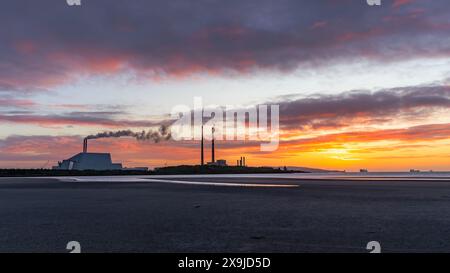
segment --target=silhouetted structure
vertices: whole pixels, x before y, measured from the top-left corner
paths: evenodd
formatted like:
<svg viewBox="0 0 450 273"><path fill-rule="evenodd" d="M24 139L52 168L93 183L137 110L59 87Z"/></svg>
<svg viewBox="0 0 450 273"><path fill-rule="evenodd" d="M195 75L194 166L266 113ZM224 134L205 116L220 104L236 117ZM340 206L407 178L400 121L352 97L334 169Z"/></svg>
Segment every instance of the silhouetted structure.
<svg viewBox="0 0 450 273"><path fill-rule="evenodd" d="M58 162L58 166L53 167L54 170L122 170L122 163L112 163L111 156L109 153L93 153L83 152L61 162Z"/></svg>
<svg viewBox="0 0 450 273"><path fill-rule="evenodd" d="M214 135L215 129L216 128L212 127L212 152L211 150L212 156L211 154L212 158L211 162L214 163L215 163L215 142Z"/></svg>
<svg viewBox="0 0 450 273"><path fill-rule="evenodd" d="M203 124L201 127L201 166L205 165L204 164L204 141L203 128Z"/></svg>
<svg viewBox="0 0 450 273"><path fill-rule="evenodd" d="M89 140L86 138L83 140L83 153L87 153L87 152L88 146L87 148L88 144L87 141Z"/></svg>
<svg viewBox="0 0 450 273"><path fill-rule="evenodd" d="M227 166L226 160L220 159L215 162L217 166Z"/></svg>
<svg viewBox="0 0 450 273"><path fill-rule="evenodd" d="M136 171L148 171L148 167L128 168L124 169L121 163L113 163L111 157L110 153L88 153L88 139L84 137L83 142L83 151L69 158L59 162L57 166L52 167L53 170L82 171L86 170L101 171L115 171L119 170Z"/></svg>

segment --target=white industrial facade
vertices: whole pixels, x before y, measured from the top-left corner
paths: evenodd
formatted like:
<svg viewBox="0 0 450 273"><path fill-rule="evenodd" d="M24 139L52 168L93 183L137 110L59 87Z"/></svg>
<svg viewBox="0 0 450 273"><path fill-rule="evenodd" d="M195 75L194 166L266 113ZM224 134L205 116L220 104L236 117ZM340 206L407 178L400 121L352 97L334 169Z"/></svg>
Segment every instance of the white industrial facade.
<svg viewBox="0 0 450 273"><path fill-rule="evenodd" d="M122 163L112 163L111 156L109 153L80 153L70 158L62 161L63 162L58 162L58 166L53 167L54 170L122 170Z"/></svg>

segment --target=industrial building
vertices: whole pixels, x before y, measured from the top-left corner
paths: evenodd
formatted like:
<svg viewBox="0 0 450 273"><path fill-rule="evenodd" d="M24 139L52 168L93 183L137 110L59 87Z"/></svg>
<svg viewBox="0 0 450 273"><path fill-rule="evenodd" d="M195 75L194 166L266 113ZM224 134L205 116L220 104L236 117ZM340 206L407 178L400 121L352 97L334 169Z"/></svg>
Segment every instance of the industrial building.
<svg viewBox="0 0 450 273"><path fill-rule="evenodd" d="M77 154L68 159L67 159L57 163L59 164L51 169L58 170L97 170L101 171L106 170L138 170L145 171L149 169L145 167L135 168L123 168L121 163L113 163L111 157L110 153L89 153L87 150L87 139L84 139L83 144L83 152Z"/></svg>
<svg viewBox="0 0 450 273"><path fill-rule="evenodd" d="M248 166L246 164L246 158L244 157L240 157L239 161L238 159L237 161L237 165L236 166L240 167L244 167Z"/></svg>
<svg viewBox="0 0 450 273"><path fill-rule="evenodd" d="M58 162L58 166L53 167L54 170L122 170L122 163L112 163L111 156L109 153L85 153L83 152L61 162Z"/></svg>
<svg viewBox="0 0 450 273"><path fill-rule="evenodd" d="M83 142L83 151L69 158L59 162L57 166L52 167L53 170L97 170L101 171L106 170L127 170L144 171L148 171L148 167L127 168L123 168L122 163L113 163L111 159L111 153L88 153L88 138L85 138ZM211 157L211 161L205 163L204 152L204 144L203 125L201 128L201 166L207 165L210 166L216 166L227 167L227 161L223 159L216 160L215 149L215 140L214 136L215 128L212 128ZM245 159L241 158L241 165L245 166ZM244 161L242 164L242 159Z"/></svg>

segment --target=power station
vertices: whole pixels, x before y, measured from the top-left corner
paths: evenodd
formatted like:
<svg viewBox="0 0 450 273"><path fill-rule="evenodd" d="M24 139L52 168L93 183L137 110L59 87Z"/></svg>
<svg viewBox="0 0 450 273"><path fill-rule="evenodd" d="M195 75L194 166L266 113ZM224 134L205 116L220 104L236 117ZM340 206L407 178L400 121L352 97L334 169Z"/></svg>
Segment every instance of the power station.
<svg viewBox="0 0 450 273"><path fill-rule="evenodd" d="M86 137L83 141L83 151L75 155L70 158L57 163L59 165L51 167L54 170L97 170L101 171L108 170L137 170L146 171L149 169L145 167L133 168L123 168L122 163L113 163L111 157L111 153L88 153L88 140Z"/></svg>
<svg viewBox="0 0 450 273"><path fill-rule="evenodd" d="M111 157L111 153L92 153L88 152L88 138L84 138L83 143L82 152L62 161L58 162L58 165L51 168L54 170L97 170L101 171L106 170L132 170L147 171L148 167L127 168L123 168L122 163L113 163ZM212 126L211 155L211 161L206 163L207 166L227 166L227 160L221 159L216 160L215 149L215 128ZM201 131L201 149L200 162L201 166L205 166L204 147L204 127L202 124ZM241 160L237 162L239 166L245 166L245 158L241 157Z"/></svg>

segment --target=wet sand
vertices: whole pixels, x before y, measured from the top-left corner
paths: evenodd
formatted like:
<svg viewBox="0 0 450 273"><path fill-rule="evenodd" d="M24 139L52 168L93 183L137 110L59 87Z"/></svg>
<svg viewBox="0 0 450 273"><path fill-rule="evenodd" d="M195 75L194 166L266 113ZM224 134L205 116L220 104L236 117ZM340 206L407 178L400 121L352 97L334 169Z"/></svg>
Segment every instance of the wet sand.
<svg viewBox="0 0 450 273"><path fill-rule="evenodd" d="M143 179L133 182L122 182L108 183L108 179L84 178L78 182L49 178L0 178L0 252L68 252L65 248L68 241L79 241L83 252L368 252L365 248L368 241L380 241L383 252L450 252L450 181L374 181L316 180L252 177L177 177L176 181L196 182L196 184L166 183ZM236 184L241 183L250 184L244 187L208 185L202 185L197 182ZM293 185L292 187L255 187L251 184ZM163 179L174 181L174 178L157 178Z"/></svg>

